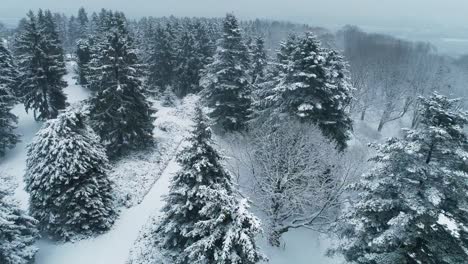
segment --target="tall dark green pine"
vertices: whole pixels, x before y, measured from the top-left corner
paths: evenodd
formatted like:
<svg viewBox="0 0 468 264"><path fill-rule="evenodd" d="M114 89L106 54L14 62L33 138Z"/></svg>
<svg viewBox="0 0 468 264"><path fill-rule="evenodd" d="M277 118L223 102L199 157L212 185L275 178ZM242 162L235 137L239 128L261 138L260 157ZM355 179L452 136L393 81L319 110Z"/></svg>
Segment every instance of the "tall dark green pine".
<svg viewBox="0 0 468 264"><path fill-rule="evenodd" d="M267 65L267 56L264 43L264 39L261 37L257 37L254 41L251 48L251 59L252 63L251 70L252 79L252 83L258 83L263 82L265 77L266 73L265 73Z"/></svg>
<svg viewBox="0 0 468 264"><path fill-rule="evenodd" d="M77 63L77 67L76 71L77 71L78 78L77 82L81 85L86 87L88 84L89 67L90 62L92 57L90 42L92 43L92 40L88 39L81 39L77 41L76 53Z"/></svg>
<svg viewBox="0 0 468 264"><path fill-rule="evenodd" d="M20 209L17 203L12 198L12 192L15 188L5 176L5 175L0 174L0 263L5 264L29 264L33 262L35 253L38 251L34 244L39 235L37 228L37 221L31 217L27 215L27 213Z"/></svg>
<svg viewBox="0 0 468 264"><path fill-rule="evenodd" d="M232 14L228 14L225 19L223 25L223 36L220 42L212 63L207 66L206 72L201 82L205 90L207 105L213 109L210 115L218 125L228 131L244 129L250 113L251 101L251 86L249 73L249 55L248 50L243 40L237 19Z"/></svg>
<svg viewBox="0 0 468 264"><path fill-rule="evenodd" d="M148 75L147 84L150 90L154 92L163 92L167 86L172 86L175 70L175 42L167 27L161 27L156 28L153 34L153 37L149 59L147 63L148 65Z"/></svg>
<svg viewBox="0 0 468 264"><path fill-rule="evenodd" d="M213 147L210 128L208 127L207 120L201 109L197 107L193 134L189 140L189 144L180 154L178 160L182 167L172 180L169 195L165 198L166 204L162 209L163 215L156 229L157 244L168 263L221 264L250 264L257 263L264 259L255 242L255 237L260 231L260 223L248 210L247 200L238 200L235 192L231 176L223 167L221 163L221 157Z"/></svg>
<svg viewBox="0 0 468 264"><path fill-rule="evenodd" d="M346 148L349 133L352 129L352 122L348 110L348 105L352 97L351 94L352 88L350 84L346 64L341 56L334 51L330 51L322 48L320 43L310 32L296 41L291 41L288 45L283 47L278 57L280 80L274 90L274 98L277 102L276 108L298 118L303 121L315 123L320 127L325 136L336 142L341 149Z"/></svg>
<svg viewBox="0 0 468 264"><path fill-rule="evenodd" d="M204 28L199 23L195 24L187 22L184 26L185 26L179 36L177 46L176 66L175 73L177 77L174 80L174 91L178 96L182 97L189 93L199 92L199 85L202 69L207 65L207 58L206 43L201 43L201 41L207 41L204 37L203 32Z"/></svg>
<svg viewBox="0 0 468 264"><path fill-rule="evenodd" d="M28 12L28 17L24 22L16 42L17 44L16 50L19 59L18 62L20 75L18 91L24 102L27 111L33 109L35 120L42 120L54 118L58 115L59 111L66 107L66 97L62 89L66 87L66 83L62 78L66 72L62 47L58 37L53 19L49 11L45 12L39 11L37 16L32 12Z"/></svg>
<svg viewBox="0 0 468 264"><path fill-rule="evenodd" d="M78 21L79 29L79 39L82 39L86 38L88 31L88 25L89 21L88 16L86 10L82 7L81 7L78 12L77 21Z"/></svg>
<svg viewBox="0 0 468 264"><path fill-rule="evenodd" d="M26 188L30 195L30 211L32 216L38 220L40 229L54 239L63 240L69 240L101 233L109 229L114 222L116 215L114 208L114 200L112 184L107 175L109 166L104 147L99 143L99 138L86 122L87 113L84 113L82 109L71 109L62 113L55 119L48 121L36 135L33 141L29 146L25 178Z"/></svg>
<svg viewBox="0 0 468 264"><path fill-rule="evenodd" d="M19 136L14 131L16 127L17 118L11 111L16 101L14 94L16 87L16 82L18 74L15 67L12 56L1 40L0 41L0 157L4 155L6 150L13 147L19 141Z"/></svg>
<svg viewBox="0 0 468 264"><path fill-rule="evenodd" d="M358 199L348 206L345 211L342 224L338 225L339 245L333 250L342 254L349 263L370 264L402 263L409 264L425 263L430 264L459 264L466 263L468 256L468 211L464 209L468 200L468 191L467 137L462 128L468 123L468 113L459 110L459 101L435 93L429 98L420 98L421 126L414 130L407 130L403 139L394 138L377 147L378 153L373 160L378 162L374 170L364 175L355 188L358 192Z"/></svg>
<svg viewBox="0 0 468 264"><path fill-rule="evenodd" d="M277 105L280 98L275 90L275 89L281 82L288 72L289 62L291 59L291 54L297 45L297 39L296 35L290 34L286 40L280 43L280 47L276 55L276 60L266 67L265 76L254 83L253 98L254 99L252 107L253 111L250 117L251 118L250 122L257 122L262 123L273 117L275 119L278 115L278 107Z"/></svg>
<svg viewBox="0 0 468 264"><path fill-rule="evenodd" d="M111 17L111 27L105 36L104 42L100 43L93 60L94 69L90 80L91 86L96 87L97 92L90 100L91 106L90 110L92 125L101 138L108 151L108 155L113 158L121 155L128 150L140 149L153 143L153 115L154 111L144 95L141 77L141 67L133 46L133 40L129 34L125 17L122 13L113 13Z"/></svg>

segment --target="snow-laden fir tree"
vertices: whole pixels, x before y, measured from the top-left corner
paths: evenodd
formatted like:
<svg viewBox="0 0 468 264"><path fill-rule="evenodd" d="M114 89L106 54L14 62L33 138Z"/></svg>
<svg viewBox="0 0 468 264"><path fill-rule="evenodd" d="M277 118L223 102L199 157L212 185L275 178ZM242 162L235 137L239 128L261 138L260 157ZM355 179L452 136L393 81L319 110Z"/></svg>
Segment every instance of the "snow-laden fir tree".
<svg viewBox="0 0 468 264"><path fill-rule="evenodd" d="M36 135L28 150L27 166L25 175L26 189L30 195L30 211L32 216L38 220L40 229L55 239L66 240L92 235L106 231L112 226L116 216L112 184L107 175L109 166L104 147L99 143L99 138L86 123L86 113L79 109L69 109L61 114L56 118L45 123L43 127Z"/></svg>
<svg viewBox="0 0 468 264"><path fill-rule="evenodd" d="M40 120L55 118L60 110L66 108L66 97L62 90L66 86L66 82L61 79L66 73L62 48L55 27L50 11L46 12L39 11L37 17L31 10L24 21L16 40L16 50L20 75L19 76L19 92L25 105L26 111L33 110L35 119Z"/></svg>
<svg viewBox="0 0 468 264"><path fill-rule="evenodd" d="M307 33L304 37L297 39L292 38L283 45L278 55L279 81L269 99L275 101L275 108L282 112L286 112L304 121L317 124L326 136L337 143L341 149L345 148L349 136L349 132L352 128L352 122L348 112L347 107L351 99L352 88L349 81L346 65L342 57L335 52L324 49L314 35Z"/></svg>
<svg viewBox="0 0 468 264"><path fill-rule="evenodd" d="M4 155L6 150L14 146L18 141L18 135L14 131L17 122L17 118L11 111L16 101L14 94L16 87L16 79L18 74L15 67L12 57L10 53L5 46L2 40L0 38L0 157Z"/></svg>
<svg viewBox="0 0 468 264"><path fill-rule="evenodd" d="M263 81L265 77L266 73L265 73L267 65L267 56L264 43L264 39L261 37L257 37L254 41L251 46L251 59L252 63L251 68L252 83L259 83Z"/></svg>
<svg viewBox="0 0 468 264"><path fill-rule="evenodd" d="M184 96L189 93L198 90L199 78L199 72L204 64L200 63L202 58L197 53L197 43L194 35L191 28L186 28L182 33L178 41L176 56L175 60L176 68L175 70L177 78L176 77L174 81L174 85L176 93L180 96Z"/></svg>
<svg viewBox="0 0 468 264"><path fill-rule="evenodd" d="M255 88L253 89L252 96L253 100L252 105L252 110L249 123L258 123L269 122L277 117L277 96L274 88L278 86L281 82L281 81L287 73L288 66L291 59L291 54L297 45L297 36L291 33L286 40L280 43L280 47L276 55L276 60L269 63L268 62L265 68L265 76L259 80L254 84Z"/></svg>
<svg viewBox="0 0 468 264"><path fill-rule="evenodd" d="M88 25L89 21L87 12L86 11L82 6L78 11L77 22L78 20L79 30L79 39L84 39L86 36L88 32Z"/></svg>
<svg viewBox="0 0 468 264"><path fill-rule="evenodd" d="M468 164L467 139L462 127L468 123L468 114L458 109L459 101L434 93L429 99L420 98L421 126L415 130L408 130L402 139L393 138L378 147L378 153L373 160L378 163L374 170L364 176L355 187L358 192L358 200L349 205L345 211L343 223L338 226L340 242L335 251L343 254L346 260L351 263L368 264L415 264L419 263L436 264L459 264L466 263L468 256L468 211L463 209L468 207Z"/></svg>
<svg viewBox="0 0 468 264"><path fill-rule="evenodd" d="M77 41L76 53L77 63L77 69L76 69L78 77L77 82L82 86L87 86L88 82L87 78L89 74L89 65L91 58L91 51L90 44L91 40L87 39L81 39Z"/></svg>
<svg viewBox="0 0 468 264"><path fill-rule="evenodd" d="M153 142L152 132L154 127L152 115L154 111L144 94L141 78L141 67L133 46L133 40L128 31L126 19L122 13L112 13L111 18L111 26L105 36L104 43L100 43L91 65L92 76L89 80L97 92L90 100L91 124L100 137L108 152L109 156L113 158L121 155L128 150L150 146Z"/></svg>
<svg viewBox="0 0 468 264"><path fill-rule="evenodd" d="M237 19L231 14L228 13L223 23L223 36L219 43L213 62L207 66L206 72L201 81L202 86L206 95L206 101L208 106L212 108L210 115L217 125L228 131L243 129L250 113L251 101L251 88L250 77L248 74L250 68L249 63L249 53L247 47L244 43Z"/></svg>
<svg viewBox="0 0 468 264"><path fill-rule="evenodd" d="M147 63L148 65L148 73L147 86L154 92L163 92L167 86L171 86L173 83L175 64L174 66L175 58L175 41L168 30L167 27L159 27L154 31L153 36L149 58Z"/></svg>
<svg viewBox="0 0 468 264"><path fill-rule="evenodd" d="M222 166L220 156L214 148L206 118L199 107L196 112L195 123L195 128L186 148L181 152L178 160L182 168L174 177L171 184L169 195L165 198L166 204L163 209L163 214L157 227L155 234L158 244L169 263L220 264L244 264L257 263L264 258L256 244L255 237L260 231L260 222L248 210L247 200L239 200L236 195L230 174Z"/></svg>
<svg viewBox="0 0 468 264"><path fill-rule="evenodd" d="M34 246L34 242L38 238L37 221L28 215L24 211L20 209L16 201L12 200L12 190L15 189L10 180L3 175L0 175L0 263L5 264L27 264L32 263L35 254L37 250Z"/></svg>
<svg viewBox="0 0 468 264"><path fill-rule="evenodd" d="M175 61L176 68L175 69L176 78L174 80L174 90L178 96L184 96L189 93L199 92L199 85L202 69L206 66L210 56L209 41L206 35L207 33L205 27L203 27L201 23L194 23L189 22L185 23L178 39Z"/></svg>

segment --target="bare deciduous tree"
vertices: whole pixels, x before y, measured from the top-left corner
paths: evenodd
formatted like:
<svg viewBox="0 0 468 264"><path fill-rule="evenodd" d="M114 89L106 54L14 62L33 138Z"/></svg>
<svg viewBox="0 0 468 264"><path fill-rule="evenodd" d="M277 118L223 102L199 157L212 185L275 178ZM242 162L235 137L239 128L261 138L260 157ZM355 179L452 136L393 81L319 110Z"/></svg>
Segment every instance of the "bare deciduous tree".
<svg viewBox="0 0 468 264"><path fill-rule="evenodd" d="M357 168L352 166L348 156L338 151L335 145L322 135L317 126L304 124L294 120L289 119L275 123L271 122L254 125L248 134L237 138L241 138L241 142L237 141L234 153L235 157L234 170L240 176L239 181L249 192L256 205L266 215L268 238L271 245L279 247L281 235L291 229L304 228L319 230L325 225L335 221L337 216L337 212L341 204L344 188L347 184L350 175L355 175Z"/></svg>

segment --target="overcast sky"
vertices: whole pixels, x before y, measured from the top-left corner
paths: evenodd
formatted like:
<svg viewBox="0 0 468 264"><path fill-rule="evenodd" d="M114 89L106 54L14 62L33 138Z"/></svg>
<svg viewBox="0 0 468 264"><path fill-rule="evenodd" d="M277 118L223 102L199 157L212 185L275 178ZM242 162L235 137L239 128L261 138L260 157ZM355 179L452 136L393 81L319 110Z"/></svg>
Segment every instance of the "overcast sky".
<svg viewBox="0 0 468 264"><path fill-rule="evenodd" d="M124 11L129 17L174 15L179 16L221 16L227 12L232 12L243 18L272 18L314 23L312 24L335 26L347 24L386 26L395 26L402 27L406 25L422 27L439 26L462 27L468 24L468 0L462 0L1 0L0 20L14 21L21 17L30 9L45 8L68 14L74 13L81 5L90 10L98 10L103 7Z"/></svg>

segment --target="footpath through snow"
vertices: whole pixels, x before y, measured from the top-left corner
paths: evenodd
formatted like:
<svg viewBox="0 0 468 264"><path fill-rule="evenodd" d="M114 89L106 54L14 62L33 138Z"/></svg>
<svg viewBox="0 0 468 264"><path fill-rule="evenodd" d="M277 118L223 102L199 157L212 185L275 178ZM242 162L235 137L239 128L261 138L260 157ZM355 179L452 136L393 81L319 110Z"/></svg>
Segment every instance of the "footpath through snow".
<svg viewBox="0 0 468 264"><path fill-rule="evenodd" d="M129 252L137 237L141 228L153 213L161 208L163 203L161 196L167 193L171 176L180 168L174 156L161 175L157 182L141 203L129 209L123 211L112 229L108 232L98 237L73 243L55 244L52 242L43 240L38 245L40 249L36 258L36 264L124 264L127 260Z"/></svg>
<svg viewBox="0 0 468 264"><path fill-rule="evenodd" d="M137 160L138 155L117 162L110 176L116 183L118 195L131 193L135 197L130 200L129 208L122 207L122 211L112 229L106 233L96 237L75 242L60 243L44 239L38 242L39 251L36 257L36 264L125 264L138 236L145 225L154 215L158 215L163 203L162 196L168 193L170 180L173 174L178 171L180 167L176 160L177 148L181 149L183 140L188 134L192 125L191 119L195 105L198 100L197 96L190 96L174 107L164 107L157 104L160 102L154 102L158 110L155 126L156 141L166 144L172 144L175 151L165 146L163 156L171 156L157 159L161 166L152 167L148 160Z"/></svg>

